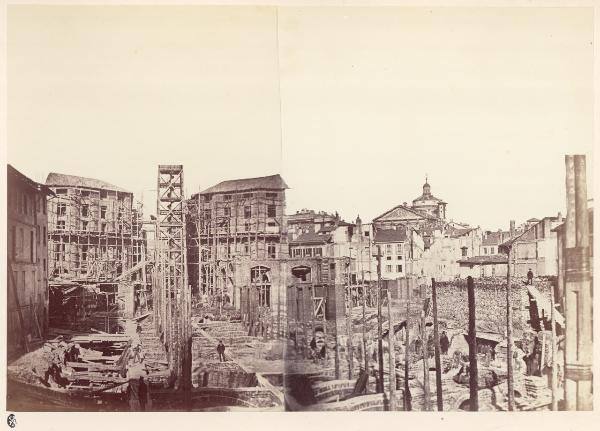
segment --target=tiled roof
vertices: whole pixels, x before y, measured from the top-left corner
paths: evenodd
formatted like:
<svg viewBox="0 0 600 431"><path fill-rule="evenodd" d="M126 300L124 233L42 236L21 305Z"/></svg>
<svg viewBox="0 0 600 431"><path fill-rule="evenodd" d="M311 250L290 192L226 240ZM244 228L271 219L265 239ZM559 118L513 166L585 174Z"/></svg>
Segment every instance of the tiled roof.
<svg viewBox="0 0 600 431"><path fill-rule="evenodd" d="M269 176L243 179L229 180L221 182L201 192L200 194L209 194L218 193L237 192L255 190L281 190L288 189L287 185L280 175L278 174Z"/></svg>
<svg viewBox="0 0 600 431"><path fill-rule="evenodd" d="M460 264L469 264L473 265L480 264L497 264L508 263L507 255L501 254L494 255L474 256L463 259L456 261Z"/></svg>
<svg viewBox="0 0 600 431"><path fill-rule="evenodd" d="M298 245L299 244L325 244L331 241L332 236L329 234L320 235L316 233L312 232L308 232L302 234L295 239L289 242L292 244Z"/></svg>
<svg viewBox="0 0 600 431"><path fill-rule="evenodd" d="M449 235L453 238L457 238L467 234L474 230L474 228L464 228L462 229L452 228L448 230Z"/></svg>
<svg viewBox="0 0 600 431"><path fill-rule="evenodd" d="M50 187L67 187L86 188L115 191L127 193L131 193L131 192L101 180L77 176L57 173L50 173L46 180L46 185Z"/></svg>
<svg viewBox="0 0 600 431"><path fill-rule="evenodd" d="M508 237L511 234L508 232L490 232L483 238L482 243L483 246L489 246L498 245L502 243L504 238Z"/></svg>
<svg viewBox="0 0 600 431"><path fill-rule="evenodd" d="M379 243L404 242L407 240L406 231L403 229L381 229L376 231L374 239L374 242Z"/></svg>

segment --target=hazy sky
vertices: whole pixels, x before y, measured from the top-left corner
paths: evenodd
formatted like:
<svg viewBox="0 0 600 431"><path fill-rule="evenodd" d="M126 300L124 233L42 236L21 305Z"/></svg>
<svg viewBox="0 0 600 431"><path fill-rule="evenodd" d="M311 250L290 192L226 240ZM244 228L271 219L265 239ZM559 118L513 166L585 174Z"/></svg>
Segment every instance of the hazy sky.
<svg viewBox="0 0 600 431"><path fill-rule="evenodd" d="M507 227L509 219L522 220L564 212L564 153L584 153L591 159L593 132L593 9L559 8L278 8L262 7L142 6L84 7L66 6L8 6L8 162L40 182L51 171L99 178L144 196L147 212L154 211L157 164L184 163L187 195L223 180L281 173L291 189L287 193L288 213L303 208L337 211L348 220L360 215L364 222L419 195L427 173L434 194L448 202L448 217L489 228Z"/></svg>

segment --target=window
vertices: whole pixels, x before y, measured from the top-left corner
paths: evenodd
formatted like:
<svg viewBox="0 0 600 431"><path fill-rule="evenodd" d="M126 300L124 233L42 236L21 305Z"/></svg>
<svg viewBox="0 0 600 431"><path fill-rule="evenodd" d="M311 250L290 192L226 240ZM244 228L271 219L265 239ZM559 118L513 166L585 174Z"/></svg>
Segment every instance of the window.
<svg viewBox="0 0 600 431"><path fill-rule="evenodd" d="M43 228L43 245L46 246L47 237L47 233L45 225Z"/></svg>
<svg viewBox="0 0 600 431"><path fill-rule="evenodd" d="M266 198L271 199L276 199L278 196L278 194L276 193L266 193Z"/></svg>
<svg viewBox="0 0 600 431"><path fill-rule="evenodd" d="M487 247L484 247L484 255L487 255L488 253Z"/></svg>
<svg viewBox="0 0 600 431"><path fill-rule="evenodd" d="M89 215L89 205L85 204L83 204L81 210L81 216L84 217L88 217Z"/></svg>
<svg viewBox="0 0 600 431"><path fill-rule="evenodd" d="M315 248L314 251L314 255L317 256L322 256L322 249L320 248Z"/></svg>
<svg viewBox="0 0 600 431"><path fill-rule="evenodd" d="M246 199L248 198L251 198L252 197L252 193L246 193L241 196Z"/></svg>
<svg viewBox="0 0 600 431"><path fill-rule="evenodd" d="M101 223L101 233L105 233L106 231L106 223Z"/></svg>
<svg viewBox="0 0 600 431"><path fill-rule="evenodd" d="M312 248L308 248L304 250L304 255L308 257L312 257Z"/></svg>
<svg viewBox="0 0 600 431"><path fill-rule="evenodd" d="M495 254L495 247L490 247L490 254Z"/></svg>
<svg viewBox="0 0 600 431"><path fill-rule="evenodd" d="M37 241L36 241L38 245L41 244L40 226L36 226L36 237Z"/></svg>
<svg viewBox="0 0 600 431"><path fill-rule="evenodd" d="M84 261L88 260L87 259L87 254L88 250L87 246L82 246L82 250L81 259Z"/></svg>
<svg viewBox="0 0 600 431"><path fill-rule="evenodd" d="M57 189L56 192L57 195L66 195L67 193L67 189L63 189L65 188L61 189Z"/></svg>
<svg viewBox="0 0 600 431"><path fill-rule="evenodd" d="M386 244L386 250L385 252L387 255L391 255L392 253L392 244Z"/></svg>
<svg viewBox="0 0 600 431"><path fill-rule="evenodd" d="M101 199L106 199L108 195L107 191L106 190L102 190L101 189L100 194Z"/></svg>
<svg viewBox="0 0 600 431"><path fill-rule="evenodd" d="M393 266L391 265L386 265L386 271L389 272L393 272Z"/></svg>
<svg viewBox="0 0 600 431"><path fill-rule="evenodd" d="M293 249L293 257L301 257L302 253L301 249Z"/></svg>
<svg viewBox="0 0 600 431"><path fill-rule="evenodd" d="M462 254L462 256L465 257L467 256L467 247L463 247L461 248Z"/></svg>
<svg viewBox="0 0 600 431"><path fill-rule="evenodd" d="M265 267L260 266L251 268L251 284L258 289L258 305L262 307L270 307L270 289L271 285L270 274L270 270Z"/></svg>
<svg viewBox="0 0 600 431"><path fill-rule="evenodd" d="M226 217L230 217L231 215L231 211L230 207L224 207L223 210L223 215Z"/></svg>
<svg viewBox="0 0 600 431"><path fill-rule="evenodd" d="M210 209L206 209L205 211L204 209L204 218L208 220L211 219L211 211Z"/></svg>
<svg viewBox="0 0 600 431"><path fill-rule="evenodd" d="M276 206L274 205L268 205L267 208L267 216L270 217L276 217Z"/></svg>
<svg viewBox="0 0 600 431"><path fill-rule="evenodd" d="M397 268L397 272L402 273L402 265L397 265L396 268Z"/></svg>
<svg viewBox="0 0 600 431"><path fill-rule="evenodd" d="M396 253L399 255L403 254L403 243L400 243L396 244Z"/></svg>
<svg viewBox="0 0 600 431"><path fill-rule="evenodd" d="M225 196L223 197L225 201L231 201L232 199L232 195L228 194L227 195L223 195Z"/></svg>
<svg viewBox="0 0 600 431"><path fill-rule="evenodd" d="M249 244L247 241L245 244L244 242L244 251L247 255L248 254L250 253L250 249Z"/></svg>
<svg viewBox="0 0 600 431"><path fill-rule="evenodd" d="M392 260L392 256L388 256L387 255L386 260Z"/></svg>
<svg viewBox="0 0 600 431"><path fill-rule="evenodd" d="M87 231L88 229L88 221L82 221L82 229L83 231Z"/></svg>
<svg viewBox="0 0 600 431"><path fill-rule="evenodd" d="M245 223L244 227L246 232L250 231L251 229L251 224L249 222L245 222Z"/></svg>
<svg viewBox="0 0 600 431"><path fill-rule="evenodd" d="M100 215L101 219L106 219L107 206L101 206L100 210L101 208Z"/></svg>
<svg viewBox="0 0 600 431"><path fill-rule="evenodd" d="M57 204L57 215L60 216L65 216L66 214L66 203L61 202Z"/></svg>
<svg viewBox="0 0 600 431"><path fill-rule="evenodd" d="M251 206L244 206L244 218L248 219L251 218Z"/></svg>
<svg viewBox="0 0 600 431"><path fill-rule="evenodd" d="M276 248L275 244L268 244L267 249L269 259L270 258L276 258Z"/></svg>
<svg viewBox="0 0 600 431"><path fill-rule="evenodd" d="M64 230L66 226L65 220L58 220L57 223L57 229L60 230Z"/></svg>

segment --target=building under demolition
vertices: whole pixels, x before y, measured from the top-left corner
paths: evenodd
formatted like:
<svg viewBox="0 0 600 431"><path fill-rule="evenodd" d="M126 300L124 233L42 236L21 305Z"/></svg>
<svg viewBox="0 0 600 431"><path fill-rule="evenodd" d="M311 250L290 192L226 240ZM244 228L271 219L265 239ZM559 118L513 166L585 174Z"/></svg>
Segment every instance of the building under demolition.
<svg viewBox="0 0 600 431"><path fill-rule="evenodd" d="M286 259L289 254L285 218L285 191L288 187L279 174L264 177L224 181L193 196L187 202L187 239L189 280L195 296L204 298L215 306L230 304L238 310L244 297L255 296L256 308L277 321L278 332L282 329L285 310Z"/></svg>
<svg viewBox="0 0 600 431"><path fill-rule="evenodd" d="M69 311L68 315L79 317L86 307L84 290L91 290L91 306L101 305L106 311L116 304L119 287L118 282L131 275L136 268L141 270L145 259L145 236L142 227L142 215L139 208L134 208L133 193L100 180L55 173L49 173L45 185L55 193L48 201L48 253L51 295L56 302L55 310L63 314L66 306ZM137 281L138 289L145 293L146 282L142 272ZM124 286L128 289L133 291L133 285ZM134 301L125 301L131 307ZM70 295L74 300L68 301Z"/></svg>
<svg viewBox="0 0 600 431"><path fill-rule="evenodd" d="M53 194L49 188L30 179L8 164L7 169L7 246L8 265L7 322L7 349L9 357L15 354L27 352L35 341L43 341L48 328L48 299L47 224L46 196Z"/></svg>

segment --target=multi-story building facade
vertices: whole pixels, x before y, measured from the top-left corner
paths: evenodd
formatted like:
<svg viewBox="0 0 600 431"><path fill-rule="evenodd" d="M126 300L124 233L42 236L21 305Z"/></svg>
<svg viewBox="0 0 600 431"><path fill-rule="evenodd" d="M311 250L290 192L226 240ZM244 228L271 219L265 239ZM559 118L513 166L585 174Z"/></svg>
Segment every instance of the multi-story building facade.
<svg viewBox="0 0 600 431"><path fill-rule="evenodd" d="M48 227L47 218L46 198L53 193L45 186L30 179L11 166L7 164L7 263L8 281L7 332L8 336L7 349L9 356L27 351L27 345L35 339L43 340L48 327L48 292L47 231Z"/></svg>
<svg viewBox="0 0 600 431"><path fill-rule="evenodd" d="M141 227L141 214L133 209L133 193L100 180L55 173L49 173L45 184L54 192L55 196L48 200L49 250L49 272L51 281L58 282L67 280L85 283L111 282L124 272L136 265L142 259L144 239L144 233Z"/></svg>
<svg viewBox="0 0 600 431"><path fill-rule="evenodd" d="M530 219L523 227L524 231L520 234L500 245L500 250L506 252L508 246L512 246L514 256L511 262L511 269L514 264L514 273L518 276L526 276L530 268L535 276L554 276L558 275L558 263L557 234L555 229L565 221L559 212L556 217L545 217L541 220L535 219Z"/></svg>
<svg viewBox="0 0 600 431"><path fill-rule="evenodd" d="M256 306L268 309L271 314L283 315L285 304L286 259L288 255L287 233L285 219L285 191L288 187L279 174L271 176L224 181L192 196L187 202L187 226L188 274L194 296L205 296L224 303L230 303L239 309L246 290L257 291Z"/></svg>

